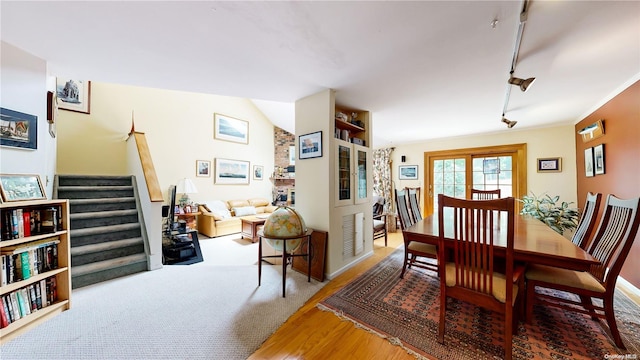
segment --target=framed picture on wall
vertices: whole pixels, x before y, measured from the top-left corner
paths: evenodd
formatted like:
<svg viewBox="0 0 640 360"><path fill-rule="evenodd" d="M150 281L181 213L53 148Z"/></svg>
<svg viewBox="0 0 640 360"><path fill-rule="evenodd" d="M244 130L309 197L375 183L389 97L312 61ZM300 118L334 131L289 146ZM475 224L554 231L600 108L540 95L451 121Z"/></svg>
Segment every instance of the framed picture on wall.
<svg viewBox="0 0 640 360"><path fill-rule="evenodd" d="M595 175L605 174L605 161L604 144L601 144L594 147L594 169Z"/></svg>
<svg viewBox="0 0 640 360"><path fill-rule="evenodd" d="M405 165L403 166L399 166L399 179L402 180L414 180L418 179L418 165Z"/></svg>
<svg viewBox="0 0 640 360"><path fill-rule="evenodd" d="M0 108L0 127L3 131L0 131L0 145L5 146L16 147L30 149L37 149L37 116L24 113L3 108Z"/></svg>
<svg viewBox="0 0 640 360"><path fill-rule="evenodd" d="M8 202L14 201L33 200L46 199L45 191L41 181L39 175L2 174L0 174L0 191L3 201Z"/></svg>
<svg viewBox="0 0 640 360"><path fill-rule="evenodd" d="M254 165L253 168L253 179L256 180L263 180L264 176L264 167L260 165Z"/></svg>
<svg viewBox="0 0 640 360"><path fill-rule="evenodd" d="M584 154L585 172L586 177L593 177L594 175L594 166L593 151L593 147L592 149L591 147L584 150Z"/></svg>
<svg viewBox="0 0 640 360"><path fill-rule="evenodd" d="M199 177L210 177L211 173L211 162L206 160L196 160L196 176Z"/></svg>
<svg viewBox="0 0 640 360"><path fill-rule="evenodd" d="M58 108L60 109L72 111L89 114L90 112L90 104L91 82L89 81L63 78L56 78L56 93L58 101Z"/></svg>
<svg viewBox="0 0 640 360"><path fill-rule="evenodd" d="M246 121L238 119L228 116L216 113L214 116L214 138L222 140L240 143L244 144L248 144L248 139L249 123Z"/></svg>
<svg viewBox="0 0 640 360"><path fill-rule="evenodd" d="M561 170L561 158L557 157L555 158L538 158L537 161L537 171L540 172L560 172Z"/></svg>
<svg viewBox="0 0 640 360"><path fill-rule="evenodd" d="M311 158L322 157L322 131L316 132L299 136L299 142L298 146L299 150L299 159L307 159Z"/></svg>
<svg viewBox="0 0 640 360"><path fill-rule="evenodd" d="M223 159L217 158L215 161L215 175L214 184L249 184L249 179L250 165L249 161Z"/></svg>

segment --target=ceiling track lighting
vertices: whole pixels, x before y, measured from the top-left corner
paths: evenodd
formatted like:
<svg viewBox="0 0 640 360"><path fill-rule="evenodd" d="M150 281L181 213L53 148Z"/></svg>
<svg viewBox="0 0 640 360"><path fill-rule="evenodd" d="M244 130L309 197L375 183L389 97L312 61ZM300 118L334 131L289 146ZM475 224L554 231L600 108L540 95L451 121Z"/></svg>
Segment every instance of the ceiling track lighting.
<svg viewBox="0 0 640 360"><path fill-rule="evenodd" d="M518 86L522 92L526 92L531 84L535 81L534 77L526 79L524 79L513 77L513 73L511 73L511 75L508 81L509 84Z"/></svg>
<svg viewBox="0 0 640 360"><path fill-rule="evenodd" d="M517 123L517 121L512 121L507 119L503 116L501 121L506 124L508 128L513 128Z"/></svg>

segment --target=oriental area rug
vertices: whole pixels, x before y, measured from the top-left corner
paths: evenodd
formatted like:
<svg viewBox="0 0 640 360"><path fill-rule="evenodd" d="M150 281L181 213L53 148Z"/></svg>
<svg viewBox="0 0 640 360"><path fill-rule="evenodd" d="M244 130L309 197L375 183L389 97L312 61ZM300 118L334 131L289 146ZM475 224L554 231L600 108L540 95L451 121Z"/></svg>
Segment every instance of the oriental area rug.
<svg viewBox="0 0 640 360"><path fill-rule="evenodd" d="M394 344L402 347L419 359L499 359L503 357L503 316L458 300L448 300L445 340L443 345L437 341L439 309L439 280L433 272L416 268L408 269L403 279L398 278L402 269L403 249L400 248L382 261L339 291L319 303L318 307L323 310L330 311L364 329L386 338ZM640 307L624 295L616 293L615 306L619 330L627 350L618 349L613 342L605 323L599 323L585 315L537 305L531 325L520 322L518 332L513 339L513 359L593 359L640 358Z"/></svg>

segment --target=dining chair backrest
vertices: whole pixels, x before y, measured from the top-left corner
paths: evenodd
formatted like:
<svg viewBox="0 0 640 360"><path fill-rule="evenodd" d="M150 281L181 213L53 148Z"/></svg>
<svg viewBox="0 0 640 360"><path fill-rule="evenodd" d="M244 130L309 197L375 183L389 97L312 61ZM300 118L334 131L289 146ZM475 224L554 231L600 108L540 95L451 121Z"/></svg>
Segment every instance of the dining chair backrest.
<svg viewBox="0 0 640 360"><path fill-rule="evenodd" d="M489 190L471 189L471 190L471 199L476 200L487 200L496 199L501 197L501 189Z"/></svg>
<svg viewBox="0 0 640 360"><path fill-rule="evenodd" d="M499 271L512 280L514 261L514 197L490 200L472 200L455 198L439 194L438 201L439 242L438 246L442 277L449 275L444 269L445 265L445 232L452 231L448 236L454 240L450 250L451 259L446 260L455 265L455 285L473 291L490 295L494 293L493 273L500 270L494 268L494 244L499 238L495 230L496 226L506 226L506 236L505 269ZM505 303L511 304L514 295L512 286L506 286ZM506 213L506 224L499 218ZM440 282L451 283L454 279L445 279ZM452 212L452 217L445 213L445 209ZM454 229L445 229L446 223ZM449 221L445 220L447 215Z"/></svg>
<svg viewBox="0 0 640 360"><path fill-rule="evenodd" d="M405 188L407 195L412 218L414 223L418 222L418 221L422 220L422 217L419 202L419 196L420 188L419 187L415 188Z"/></svg>
<svg viewBox="0 0 640 360"><path fill-rule="evenodd" d="M584 208L576 230L572 238L572 242L581 248L586 250L589 238L595 226L598 212L600 205L602 194L598 193L593 194L588 192Z"/></svg>
<svg viewBox="0 0 640 360"><path fill-rule="evenodd" d="M605 283L606 287L615 286L616 279L628 254L637 233L640 222L640 218L638 210L640 206L640 198L634 198L626 200L618 198L611 194L607 196L605 204L604 212L597 230L587 250L592 256L600 261L600 265L593 265L590 270L591 274L600 281Z"/></svg>
<svg viewBox="0 0 640 360"><path fill-rule="evenodd" d="M414 223L408 209L406 192L403 190L397 190L396 188L395 193L396 205L398 214L400 221L401 227L403 230L409 227Z"/></svg>

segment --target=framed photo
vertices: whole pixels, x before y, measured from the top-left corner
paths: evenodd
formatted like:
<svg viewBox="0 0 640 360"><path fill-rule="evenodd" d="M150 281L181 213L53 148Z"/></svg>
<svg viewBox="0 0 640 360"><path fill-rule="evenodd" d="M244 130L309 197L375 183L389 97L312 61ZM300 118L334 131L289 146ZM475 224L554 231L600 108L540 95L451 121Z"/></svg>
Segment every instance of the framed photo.
<svg viewBox="0 0 640 360"><path fill-rule="evenodd" d="M593 152L593 148L588 148L584 150L585 171L585 172L586 177L593 177L594 175L594 169Z"/></svg>
<svg viewBox="0 0 640 360"><path fill-rule="evenodd" d="M249 184L249 177L250 165L249 161L245 161L224 159L217 158L215 161L215 175L214 184Z"/></svg>
<svg viewBox="0 0 640 360"><path fill-rule="evenodd" d="M605 174L605 161L604 144L601 144L594 147L594 165L595 175Z"/></svg>
<svg viewBox="0 0 640 360"><path fill-rule="evenodd" d="M206 160L196 160L196 176L199 177L210 177L211 173L211 162Z"/></svg>
<svg viewBox="0 0 640 360"><path fill-rule="evenodd" d="M60 109L72 111L89 114L90 112L90 102L91 82L89 81L63 78L56 78L56 90L58 102L58 108Z"/></svg>
<svg viewBox="0 0 640 360"><path fill-rule="evenodd" d="M561 170L561 158L557 157L558 158L538 158L537 161L537 171L540 172L560 172Z"/></svg>
<svg viewBox="0 0 640 360"><path fill-rule="evenodd" d="M399 167L399 179L402 180L414 180L418 179L418 165L402 165L400 166Z"/></svg>
<svg viewBox="0 0 640 360"><path fill-rule="evenodd" d="M311 158L322 157L322 131L316 132L299 136L299 142L298 146L299 150L299 154L298 158L302 160Z"/></svg>
<svg viewBox="0 0 640 360"><path fill-rule="evenodd" d="M40 179L39 175L4 174L0 174L0 191L3 201L7 202L16 201L46 199L45 192Z"/></svg>
<svg viewBox="0 0 640 360"><path fill-rule="evenodd" d="M263 180L264 176L264 167L260 165L254 165L253 168L253 179L256 180Z"/></svg>
<svg viewBox="0 0 640 360"><path fill-rule="evenodd" d="M14 147L30 149L37 149L37 116L27 114L3 108L0 108L0 145Z"/></svg>
<svg viewBox="0 0 640 360"><path fill-rule="evenodd" d="M240 143L244 144L248 144L248 140L249 122L217 113L214 116L214 138L222 140Z"/></svg>

